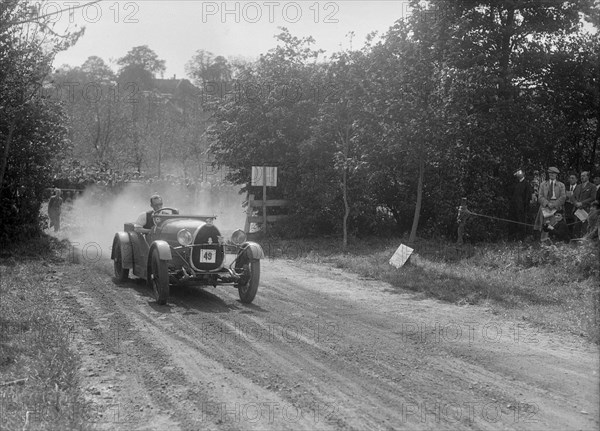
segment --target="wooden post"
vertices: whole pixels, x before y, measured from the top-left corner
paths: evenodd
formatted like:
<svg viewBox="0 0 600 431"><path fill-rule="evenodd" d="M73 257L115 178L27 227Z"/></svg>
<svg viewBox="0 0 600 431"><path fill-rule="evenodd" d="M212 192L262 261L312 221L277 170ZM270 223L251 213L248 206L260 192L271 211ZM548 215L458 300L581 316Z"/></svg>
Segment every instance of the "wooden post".
<svg viewBox="0 0 600 431"><path fill-rule="evenodd" d="M266 199L267 201L266 193L267 187L266 182L267 184L266 171L266 166L263 166L263 190L262 203L263 225L263 234L266 235L267 231L267 212Z"/></svg>
<svg viewBox="0 0 600 431"><path fill-rule="evenodd" d="M253 208L251 204L251 203L254 199L254 195L248 192L247 196L248 202L248 204L246 212L247 214L245 226L245 232L246 234L250 233L250 219L253 215Z"/></svg>

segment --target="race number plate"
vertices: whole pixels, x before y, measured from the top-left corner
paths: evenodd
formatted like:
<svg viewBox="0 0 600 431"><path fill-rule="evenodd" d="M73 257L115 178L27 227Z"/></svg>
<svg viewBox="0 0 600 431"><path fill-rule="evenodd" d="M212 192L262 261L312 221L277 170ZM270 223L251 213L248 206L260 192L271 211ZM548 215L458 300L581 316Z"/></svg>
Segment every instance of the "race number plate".
<svg viewBox="0 0 600 431"><path fill-rule="evenodd" d="M201 249L200 252L200 263L216 263L216 250L208 249Z"/></svg>

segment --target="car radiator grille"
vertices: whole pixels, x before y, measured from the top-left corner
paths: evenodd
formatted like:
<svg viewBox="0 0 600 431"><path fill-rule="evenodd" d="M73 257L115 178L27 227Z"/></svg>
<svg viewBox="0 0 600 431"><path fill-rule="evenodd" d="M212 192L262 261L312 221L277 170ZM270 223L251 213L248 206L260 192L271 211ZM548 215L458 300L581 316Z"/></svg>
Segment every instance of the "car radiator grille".
<svg viewBox="0 0 600 431"><path fill-rule="evenodd" d="M194 244L199 246L193 247L191 257L192 265L197 269L203 271L209 271L219 268L222 264L224 257L223 247L219 244L218 240L220 233L218 229L212 225L204 225L199 230L194 240Z"/></svg>

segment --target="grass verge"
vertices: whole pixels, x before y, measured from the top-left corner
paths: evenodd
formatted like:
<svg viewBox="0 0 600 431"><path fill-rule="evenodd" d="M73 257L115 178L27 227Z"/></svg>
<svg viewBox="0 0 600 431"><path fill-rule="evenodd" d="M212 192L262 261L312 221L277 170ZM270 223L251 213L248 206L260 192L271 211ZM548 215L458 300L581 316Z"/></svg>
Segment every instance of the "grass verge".
<svg viewBox="0 0 600 431"><path fill-rule="evenodd" d="M70 337L73 332L73 326L64 310L60 308L56 295L60 275L53 264L62 262L67 245L47 236L9 247L3 246L0 258L0 430L48 429L52 430L91 429L89 413L91 407L83 398L78 379L79 357L70 347Z"/></svg>
<svg viewBox="0 0 600 431"><path fill-rule="evenodd" d="M420 241L413 245L415 251L409 262L404 267L397 269L387 263L403 239L352 239L344 252L339 239L303 240L299 241L269 240L261 242L269 258L280 258L327 264L354 272L364 277L390 282L393 292L413 291L422 292L424 296L458 304L477 304L489 307L494 314L502 314L510 319L527 321L542 328L568 332L584 337L593 342L600 343L599 314L600 305L599 264L599 244L541 246L537 244L512 243L456 246L456 244L427 241Z"/></svg>

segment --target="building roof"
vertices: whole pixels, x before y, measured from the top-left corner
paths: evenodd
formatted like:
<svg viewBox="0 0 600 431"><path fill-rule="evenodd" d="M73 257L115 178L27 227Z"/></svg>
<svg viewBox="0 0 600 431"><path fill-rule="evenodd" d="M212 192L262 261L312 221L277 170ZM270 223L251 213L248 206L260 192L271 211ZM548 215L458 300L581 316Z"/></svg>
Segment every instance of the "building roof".
<svg viewBox="0 0 600 431"><path fill-rule="evenodd" d="M170 79L155 79L154 82L155 89L160 93L164 94L168 94L176 97L195 96L200 94L200 89L192 84L188 79L178 79L174 77Z"/></svg>

